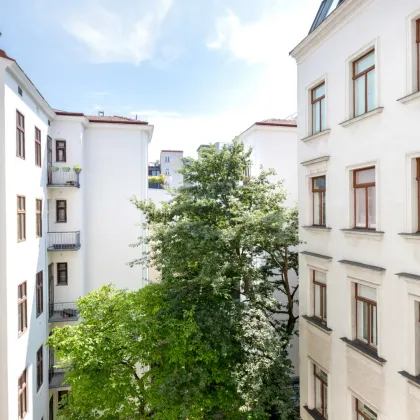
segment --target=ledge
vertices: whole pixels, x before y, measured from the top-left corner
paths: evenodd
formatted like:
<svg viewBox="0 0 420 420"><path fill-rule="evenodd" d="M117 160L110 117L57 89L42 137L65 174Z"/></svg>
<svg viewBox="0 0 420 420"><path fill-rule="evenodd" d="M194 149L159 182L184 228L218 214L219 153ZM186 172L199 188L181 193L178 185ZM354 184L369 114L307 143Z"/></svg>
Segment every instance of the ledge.
<svg viewBox="0 0 420 420"><path fill-rule="evenodd" d="M306 315L302 315L303 318L309 323L320 329L328 334L331 334L332 330L333 329L326 327L328 326L324 324L316 318L314 317L310 317Z"/></svg>
<svg viewBox="0 0 420 420"><path fill-rule="evenodd" d="M302 226L303 229L312 231L323 232L329 232L333 229L332 228L324 226L310 225L306 225L308 226Z"/></svg>
<svg viewBox="0 0 420 420"><path fill-rule="evenodd" d="M420 386L420 375L416 376L412 375L405 371L399 371L398 373L408 380L410 382L417 386Z"/></svg>
<svg viewBox="0 0 420 420"><path fill-rule="evenodd" d="M420 275L418 275L407 273L402 272L400 273L396 273L397 276L409 279L414 280L420 281Z"/></svg>
<svg viewBox="0 0 420 420"><path fill-rule="evenodd" d="M385 268L380 267L366 264L348 260L341 260L337 262L344 264L370 270L375 271L382 272L386 270Z"/></svg>
<svg viewBox="0 0 420 420"><path fill-rule="evenodd" d="M330 156L324 156L317 158L313 159L303 162L301 162L301 165L306 166L307 166L318 163L322 162L327 161L330 159Z"/></svg>
<svg viewBox="0 0 420 420"><path fill-rule="evenodd" d="M375 109L359 116L352 118L343 122L338 125L341 125L343 127L347 127L347 126L367 118L369 118L375 115L382 113L384 108L383 107L379 107Z"/></svg>
<svg viewBox="0 0 420 420"><path fill-rule="evenodd" d="M344 234L348 235L352 235L370 237L374 237L382 239L383 236L385 232L368 229L363 229L354 228L350 229L340 229Z"/></svg>
<svg viewBox="0 0 420 420"><path fill-rule="evenodd" d="M321 259L328 260L332 260L332 257L320 254L307 251L301 251L300 253L304 255L305 255Z"/></svg>
<svg viewBox="0 0 420 420"><path fill-rule="evenodd" d="M312 418L316 420L323 420L323 416L319 414L316 410L312 409L311 409L307 406L302 407L307 411Z"/></svg>
<svg viewBox="0 0 420 420"><path fill-rule="evenodd" d="M397 234L406 239L413 240L420 240L420 232L416 232L414 233L399 233Z"/></svg>
<svg viewBox="0 0 420 420"><path fill-rule="evenodd" d="M386 360L382 358L377 355L377 352L360 342L356 340L350 340L345 337L340 338L340 339L353 349L377 363L381 364L382 365L387 362Z"/></svg>
<svg viewBox="0 0 420 420"><path fill-rule="evenodd" d="M313 135L311 135L301 139L301 141L306 142L308 142L316 139L322 137L326 136L330 133L331 129L326 129L322 131Z"/></svg>
<svg viewBox="0 0 420 420"><path fill-rule="evenodd" d="M397 100L397 102L403 103L404 104L411 101L416 99L420 97L420 91L417 91L417 92L407 95Z"/></svg>

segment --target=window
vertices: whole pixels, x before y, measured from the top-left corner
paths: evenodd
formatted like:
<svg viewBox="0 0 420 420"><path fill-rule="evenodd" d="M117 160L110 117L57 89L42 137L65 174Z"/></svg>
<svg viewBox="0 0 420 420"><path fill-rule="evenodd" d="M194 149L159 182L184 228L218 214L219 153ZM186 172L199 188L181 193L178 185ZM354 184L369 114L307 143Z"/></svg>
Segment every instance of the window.
<svg viewBox="0 0 420 420"><path fill-rule="evenodd" d="M314 364L314 374L315 396L315 410L320 414L322 419L328 419L327 411L328 407L327 401L328 397L327 393L328 385L328 375L318 367Z"/></svg>
<svg viewBox="0 0 420 420"><path fill-rule="evenodd" d="M21 87L19 85L18 88L18 94L21 96L23 96L23 91Z"/></svg>
<svg viewBox="0 0 420 420"><path fill-rule="evenodd" d="M170 176L170 170L168 169L165 170L165 175L168 176Z"/></svg>
<svg viewBox="0 0 420 420"><path fill-rule="evenodd" d="M36 199L36 236L38 237L42 237L42 200L40 199Z"/></svg>
<svg viewBox="0 0 420 420"><path fill-rule="evenodd" d="M68 390L64 390L62 391L58 391L58 409L62 409L66 404L69 392Z"/></svg>
<svg viewBox="0 0 420 420"><path fill-rule="evenodd" d="M41 167L41 131L37 128L35 126L35 165Z"/></svg>
<svg viewBox="0 0 420 420"><path fill-rule="evenodd" d="M67 211L66 200L57 200L56 203L56 221L59 223L63 223L67 222Z"/></svg>
<svg viewBox="0 0 420 420"><path fill-rule="evenodd" d="M420 232L420 158L416 158L416 174L417 194L417 232Z"/></svg>
<svg viewBox="0 0 420 420"><path fill-rule="evenodd" d="M375 172L375 167L370 167L353 171L354 202L354 224L355 228L374 229L376 228L376 195Z"/></svg>
<svg viewBox="0 0 420 420"><path fill-rule="evenodd" d="M417 91L420 91L420 19L417 19L415 23L416 27L416 75L416 79Z"/></svg>
<svg viewBox="0 0 420 420"><path fill-rule="evenodd" d="M149 175L153 176L157 176L160 175L160 170L151 170L151 174Z"/></svg>
<svg viewBox="0 0 420 420"><path fill-rule="evenodd" d="M357 399L356 400L356 420L375 420L378 418L376 413L366 405Z"/></svg>
<svg viewBox="0 0 420 420"><path fill-rule="evenodd" d="M41 346L37 352L36 357L37 378L37 390L38 392L43 383L43 346Z"/></svg>
<svg viewBox="0 0 420 420"><path fill-rule="evenodd" d="M169 156L165 156L164 161L165 163L169 163L170 161L170 157Z"/></svg>
<svg viewBox="0 0 420 420"><path fill-rule="evenodd" d="M23 419L26 415L28 411L27 402L27 373L26 368L21 375L18 380L18 420Z"/></svg>
<svg viewBox="0 0 420 420"><path fill-rule="evenodd" d="M314 317L326 325L327 319L327 296L326 275L325 273L314 270L312 272L314 303Z"/></svg>
<svg viewBox="0 0 420 420"><path fill-rule="evenodd" d="M25 123L24 116L18 111L16 111L16 126L17 124L16 131L16 156L25 159Z"/></svg>
<svg viewBox="0 0 420 420"><path fill-rule="evenodd" d="M376 107L375 88L376 84L375 77L376 79L375 68L375 50L372 50L353 62L353 92L354 114L354 118L374 109Z"/></svg>
<svg viewBox="0 0 420 420"><path fill-rule="evenodd" d="M377 314L376 293L376 289L360 284L355 284L356 314L356 339L370 347L376 349L377 345Z"/></svg>
<svg viewBox="0 0 420 420"><path fill-rule="evenodd" d="M26 200L24 196L19 196L18 194L17 199L17 234L18 242L25 241L26 239Z"/></svg>
<svg viewBox="0 0 420 420"><path fill-rule="evenodd" d="M36 274L36 315L37 317L42 314L43 310L43 272L41 271Z"/></svg>
<svg viewBox="0 0 420 420"><path fill-rule="evenodd" d="M318 133L326 129L326 114L325 91L325 82L323 82L311 90L312 119L312 134Z"/></svg>
<svg viewBox="0 0 420 420"><path fill-rule="evenodd" d="M326 180L326 176L316 177L312 178L312 185L313 207L313 225L322 226L326 226L325 208Z"/></svg>
<svg viewBox="0 0 420 420"><path fill-rule="evenodd" d="M27 327L27 283L25 282L18 286L18 330L19 336L23 334L26 331Z"/></svg>
<svg viewBox="0 0 420 420"><path fill-rule="evenodd" d="M67 263L57 263L57 284L60 285L68 285L68 267Z"/></svg>
<svg viewBox="0 0 420 420"><path fill-rule="evenodd" d="M56 140L56 162L66 162L66 141L62 140Z"/></svg>

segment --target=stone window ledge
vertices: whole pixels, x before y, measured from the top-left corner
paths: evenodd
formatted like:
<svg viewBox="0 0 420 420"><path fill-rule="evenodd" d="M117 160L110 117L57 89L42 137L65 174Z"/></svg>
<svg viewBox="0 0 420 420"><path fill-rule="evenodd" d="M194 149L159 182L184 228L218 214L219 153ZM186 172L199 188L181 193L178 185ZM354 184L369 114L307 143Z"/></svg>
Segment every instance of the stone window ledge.
<svg viewBox="0 0 420 420"><path fill-rule="evenodd" d="M320 132L306 137L301 139L301 141L306 142L308 142L319 138L322 137L326 136L330 133L331 129L326 129Z"/></svg>
<svg viewBox="0 0 420 420"><path fill-rule="evenodd" d="M417 232L413 233L401 233L397 234L404 238L410 240L420 240L420 232Z"/></svg>
<svg viewBox="0 0 420 420"><path fill-rule="evenodd" d="M366 119L378 114L382 113L384 108L383 107L379 107L375 109L359 116L352 118L343 122L338 125L341 125L342 127L346 127L348 126L359 121Z"/></svg>
<svg viewBox="0 0 420 420"><path fill-rule="evenodd" d="M396 101L404 104L413 100L420 98L420 91L414 93L404 96Z"/></svg>
<svg viewBox="0 0 420 420"><path fill-rule="evenodd" d="M309 323L317 328L330 335L332 331L332 329L327 327L328 326L324 324L314 317L310 317L306 315L301 316Z"/></svg>
<svg viewBox="0 0 420 420"><path fill-rule="evenodd" d="M308 406L304 406L304 408L313 419L318 420L323 420L323 416L319 414L316 410L312 409L311 410Z"/></svg>
<svg viewBox="0 0 420 420"><path fill-rule="evenodd" d="M418 387L420 387L420 375L414 376L405 371L403 371L397 372L409 381L409 382Z"/></svg>
<svg viewBox="0 0 420 420"><path fill-rule="evenodd" d="M378 356L377 352L364 344L356 340L350 340L345 337L342 337L341 340L345 342L348 346L357 352L361 354L378 364L382 366L386 363L386 360Z"/></svg>
<svg viewBox="0 0 420 420"><path fill-rule="evenodd" d="M332 228L324 226L310 225L306 225L308 226L302 226L303 229L315 232L319 232L324 233L329 232L333 229Z"/></svg>
<svg viewBox="0 0 420 420"><path fill-rule="evenodd" d="M344 234L354 236L369 237L373 238L382 239L383 236L385 232L381 231L378 231L370 229L365 229L353 228L351 229L340 229Z"/></svg>

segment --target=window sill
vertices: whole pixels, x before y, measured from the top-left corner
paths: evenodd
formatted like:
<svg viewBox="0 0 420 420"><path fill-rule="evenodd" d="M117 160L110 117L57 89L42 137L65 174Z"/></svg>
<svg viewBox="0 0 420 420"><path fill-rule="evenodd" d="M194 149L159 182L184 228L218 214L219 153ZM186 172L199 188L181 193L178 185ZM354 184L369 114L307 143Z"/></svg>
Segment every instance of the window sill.
<svg viewBox="0 0 420 420"><path fill-rule="evenodd" d="M323 232L321 233L329 232L333 229L332 228L324 226L310 225L306 226L302 226L303 229L316 232Z"/></svg>
<svg viewBox="0 0 420 420"><path fill-rule="evenodd" d="M408 102L409 102L418 98L420 98L420 91L417 91L417 92L410 94L399 99L396 101L404 104Z"/></svg>
<svg viewBox="0 0 420 420"><path fill-rule="evenodd" d="M317 328L330 335L332 331L332 329L327 327L328 326L324 324L316 318L314 317L310 317L306 315L301 316L309 323Z"/></svg>
<svg viewBox="0 0 420 420"><path fill-rule="evenodd" d="M56 286L68 286L68 284L58 284L57 282Z"/></svg>
<svg viewBox="0 0 420 420"><path fill-rule="evenodd" d="M323 416L319 414L316 410L312 409L311 410L308 406L304 406L304 408L313 419L318 420L323 420Z"/></svg>
<svg viewBox="0 0 420 420"><path fill-rule="evenodd" d="M420 240L420 232L417 232L413 233L401 233L397 234L399 235L405 239L412 240Z"/></svg>
<svg viewBox="0 0 420 420"><path fill-rule="evenodd" d="M361 120L365 119L378 114L382 113L384 108L383 107L379 107L375 109L359 116L352 118L343 122L338 125L341 125L343 127L347 127L347 126L357 122Z"/></svg>
<svg viewBox="0 0 420 420"><path fill-rule="evenodd" d="M368 358L378 364L382 366L386 363L386 360L378 356L377 352L360 342L356 340L350 340L345 337L342 337L341 340L345 342L349 347Z"/></svg>
<svg viewBox="0 0 420 420"><path fill-rule="evenodd" d="M414 376L405 371L404 371L397 372L409 381L409 383L410 383L418 387L420 387L420 375Z"/></svg>
<svg viewBox="0 0 420 420"><path fill-rule="evenodd" d="M301 139L301 141L306 142L308 142L316 139L322 137L326 136L330 133L331 129L326 129L320 132L306 137Z"/></svg>
<svg viewBox="0 0 420 420"><path fill-rule="evenodd" d="M375 237L375 238L382 239L383 236L385 232L368 229L363 229L353 228L351 229L340 229L344 234L354 236Z"/></svg>

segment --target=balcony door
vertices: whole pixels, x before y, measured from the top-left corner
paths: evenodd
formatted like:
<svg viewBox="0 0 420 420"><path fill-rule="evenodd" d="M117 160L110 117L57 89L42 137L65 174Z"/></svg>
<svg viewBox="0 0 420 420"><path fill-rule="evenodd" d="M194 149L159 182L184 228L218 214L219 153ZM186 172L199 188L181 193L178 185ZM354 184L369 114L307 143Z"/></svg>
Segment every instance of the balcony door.
<svg viewBox="0 0 420 420"><path fill-rule="evenodd" d="M54 308L54 265L52 262L48 267L48 297L49 316L50 318L53 314Z"/></svg>

